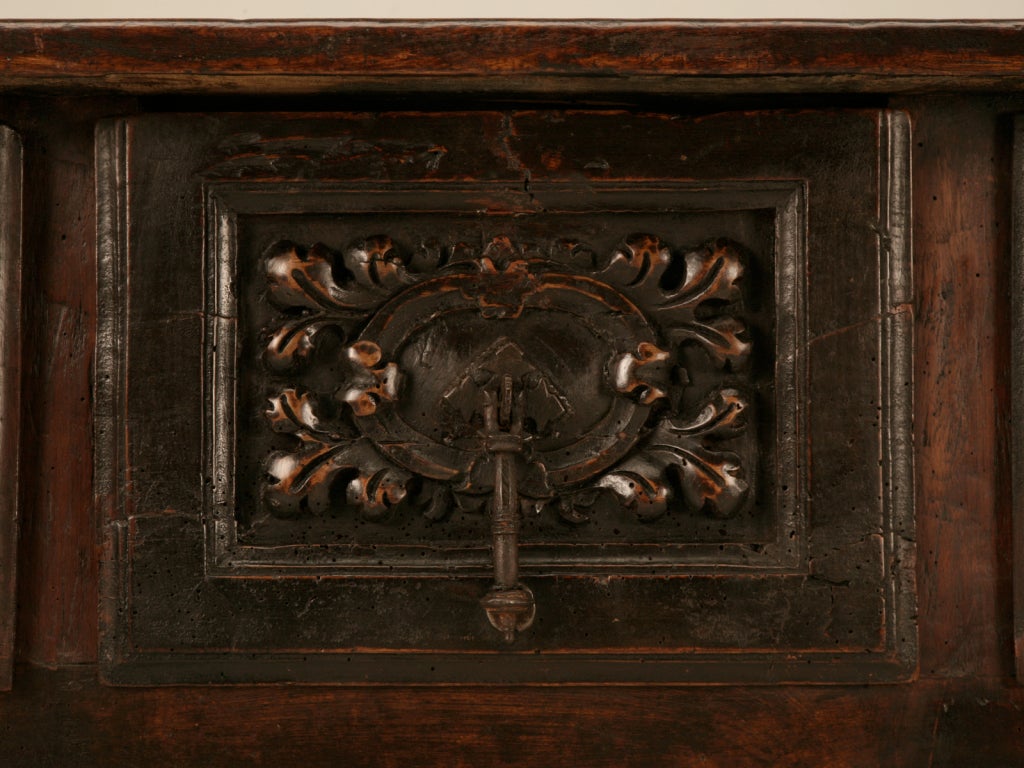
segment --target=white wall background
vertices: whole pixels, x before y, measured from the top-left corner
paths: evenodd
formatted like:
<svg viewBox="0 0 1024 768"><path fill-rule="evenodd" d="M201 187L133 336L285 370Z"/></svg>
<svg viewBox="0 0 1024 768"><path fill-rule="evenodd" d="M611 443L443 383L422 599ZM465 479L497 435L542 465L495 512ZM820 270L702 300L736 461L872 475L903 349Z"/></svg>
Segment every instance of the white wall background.
<svg viewBox="0 0 1024 768"><path fill-rule="evenodd" d="M563 19L567 18L692 19L994 19L1024 18L1024 0L513 0L269 0L168 0L161 4L127 0L0 0L0 19L100 19L159 18L198 19L302 19L489 18L514 18Z"/></svg>

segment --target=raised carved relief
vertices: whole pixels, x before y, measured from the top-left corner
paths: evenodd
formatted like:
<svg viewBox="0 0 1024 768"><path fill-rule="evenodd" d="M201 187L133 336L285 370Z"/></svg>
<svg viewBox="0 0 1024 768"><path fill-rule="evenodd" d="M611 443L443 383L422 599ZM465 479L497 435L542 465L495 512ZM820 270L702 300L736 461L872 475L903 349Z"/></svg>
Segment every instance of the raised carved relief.
<svg viewBox="0 0 1024 768"><path fill-rule="evenodd" d="M483 601L493 624L508 637L531 622L533 596L517 581L516 552L519 519L522 514L553 514L569 524L584 525L606 497L650 522L662 516L669 507L724 517L737 513L750 493L754 456L734 451L748 427L749 402L738 389L722 384L703 394L697 409L686 409L681 394L690 381L679 347L692 344L704 350L709 368L741 371L751 350L737 306L743 267L737 249L723 240L677 255L651 235L635 235L604 259L578 244L561 242L543 250L499 238L476 250L462 244L403 253L386 237L372 237L336 255L320 243L307 250L291 243L277 243L266 258L269 300L281 310L280 322L268 331L264 359L269 369L301 379L303 368L330 365L338 374L332 391L312 392L297 385L272 396L266 415L274 430L295 435L297 446L268 456L265 502L278 517L326 511L333 502L355 506L371 519L396 518L417 512L438 520L454 508L491 512L496 587ZM328 332L343 339L338 360L317 358L317 339Z"/></svg>
<svg viewBox="0 0 1024 768"><path fill-rule="evenodd" d="M692 116L532 109L433 113L141 115L102 124L97 134L98 285L95 413L98 515L105 521L101 667L107 681L137 685L204 682L861 682L903 680L915 670L911 432L912 353L906 116L882 110L726 113Z"/></svg>

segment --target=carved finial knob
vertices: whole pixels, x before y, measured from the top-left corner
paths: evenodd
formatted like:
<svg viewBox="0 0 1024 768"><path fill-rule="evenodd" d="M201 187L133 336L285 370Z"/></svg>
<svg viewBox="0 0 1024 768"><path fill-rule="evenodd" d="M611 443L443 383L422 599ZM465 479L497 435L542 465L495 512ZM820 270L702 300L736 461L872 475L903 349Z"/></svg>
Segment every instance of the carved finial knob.
<svg viewBox="0 0 1024 768"><path fill-rule="evenodd" d="M528 629L532 624L536 611L533 593L528 587L521 585L514 588L506 588L494 587L482 598L481 603L492 626L502 633L504 640L510 643L514 640L516 632Z"/></svg>

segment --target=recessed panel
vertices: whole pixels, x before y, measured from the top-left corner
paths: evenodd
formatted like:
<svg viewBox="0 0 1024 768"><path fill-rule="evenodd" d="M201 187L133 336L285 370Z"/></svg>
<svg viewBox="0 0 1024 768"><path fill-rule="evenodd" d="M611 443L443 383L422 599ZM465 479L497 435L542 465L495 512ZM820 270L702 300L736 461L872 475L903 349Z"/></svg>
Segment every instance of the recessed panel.
<svg viewBox="0 0 1024 768"><path fill-rule="evenodd" d="M905 241L908 127L902 115L882 112L722 115L696 120L667 115L526 112L406 115L149 116L106 124L98 134L102 228L101 301L104 329L97 391L105 416L98 467L108 490L107 675L122 683L274 679L335 681L870 680L905 677L915 664L909 435L909 254Z"/></svg>
<svg viewBox="0 0 1024 768"><path fill-rule="evenodd" d="M720 201L698 186L644 192L646 205L676 208L672 216L631 212L639 190L601 189L602 215L571 210L572 195L556 188L539 192L549 203L546 213L529 216L469 214L470 193L433 189L433 198L452 207L448 214L407 212L384 222L310 195L303 203L312 209L334 205L335 214L299 217L295 229L313 245L277 239L279 220L235 210L231 223L240 247L219 253L242 284L242 300L221 308L240 322L237 379L237 433L224 423L225 440L235 442L237 558L270 558L269 546L309 545L301 564L336 568L339 556L372 567L389 551L388 568L446 569L454 556L471 565L487 558L487 495L459 484L477 457L479 425L472 376L505 344L530 380L524 412L531 464L544 468L546 488L527 502L521 536L524 565L559 568L571 546L575 562L603 566L612 546L640 567L692 565L698 549L718 563L745 563L786 538L781 558L797 551L786 523L778 503L777 450L758 452L758 442L775 443L778 417L795 430L795 402L776 414L774 293L746 298L752 275L773 285L776 227L800 226L784 209L803 195L799 185L755 184L729 194L750 209L708 213L699 209ZM317 304L324 291L355 293L363 288L355 278L323 288L310 275L330 268L332 277L374 247L380 263L398 269L393 287L371 285L364 309ZM310 483L318 449L359 457L364 442L389 466L378 465L400 480L378 501L357 496L353 467L336 462ZM707 408L720 408L730 423L673 443L664 457L649 454L658 423L694 423ZM363 416L344 398L356 396L352 382L362 376L372 391L389 365L394 371L396 394ZM207 190L221 208L264 202L244 188L218 185ZM650 502L618 495L639 463L649 463ZM388 350L375 369L354 367L348 349L384 340ZM676 483L698 484L696 467L705 465L718 492L702 496ZM304 288L280 286L270 274L284 264L297 267ZM671 357L641 365L640 346L673 351ZM389 235L351 236L383 223L391 224ZM434 563L418 554L424 547L445 551ZM782 359L791 358L796 338L783 339ZM682 247L645 232L659 226ZM494 302L475 297L493 279ZM794 472L792 449L782 446L783 465ZM305 428L297 412L306 408L317 428ZM461 296L434 306L438 290ZM517 269L530 294L516 297ZM615 372L632 370L617 392ZM213 559L232 558L226 542ZM285 475L268 483L265 475L276 469ZM348 193L346 204L360 205L360 195ZM782 301L796 302L795 285Z"/></svg>

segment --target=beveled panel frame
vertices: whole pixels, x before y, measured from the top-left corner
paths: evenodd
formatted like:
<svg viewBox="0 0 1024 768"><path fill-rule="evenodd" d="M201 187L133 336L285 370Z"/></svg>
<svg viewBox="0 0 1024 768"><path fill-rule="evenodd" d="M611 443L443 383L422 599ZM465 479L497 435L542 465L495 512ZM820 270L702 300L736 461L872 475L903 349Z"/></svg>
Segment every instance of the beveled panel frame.
<svg viewBox="0 0 1024 768"><path fill-rule="evenodd" d="M219 182L205 185L207 276L206 382L211 396L206 400L208 485L206 497L207 573L212 576L325 575L487 575L491 565L485 536L475 548L432 548L429 555L416 557L423 544L396 545L394 550L379 545L360 554L352 545L253 546L238 542L235 506L235 384L237 377L239 315L233 286L237 273L238 215L380 213L416 214L418 205L434 214L475 212L481 196L497 199L503 191L501 185L420 185L382 190L376 187L245 184ZM806 440L798 405L807 374L804 330L805 220L804 186L801 182L768 181L709 184L674 184L594 185L586 196L566 185L550 184L532 188L532 201L509 199L507 214L529 215L539 200L547 216L570 215L596 209L613 214L618 209L634 211L646 205L655 212L771 210L776 235L774 289L777 326L774 351L776 388L775 465L778 510L774 540L759 542L624 544L567 545L541 544L520 548L523 573L629 573L767 571L798 573L806 570L806 520L800 503L806 463L798 454Z"/></svg>
<svg viewBox="0 0 1024 768"><path fill-rule="evenodd" d="M758 113L758 131L748 130L754 115L717 115L700 121L598 112L436 115L203 117L163 115L103 123L97 135L100 321L97 356L97 495L106 532L103 571L103 668L107 681L120 684L273 681L364 682L865 682L909 679L916 670L911 424L912 336L908 119L896 111ZM800 404L793 440L794 549L784 559L767 550L760 561L709 562L678 552L648 575L594 561L523 561L543 611L535 628L507 649L496 648L475 606L483 580L481 560L442 572L425 562L387 577L356 561L327 564L280 557L237 559L230 512L237 317L230 299L239 215L337 209L356 190L380 189L397 200L408 191L464 200L467 168L481 173L468 187L508 200L546 196L667 194L680 207L740 209L754 199L776 212L776 276L789 269L793 291L777 294L777 336L794 340L792 361L776 360L781 403ZM296 131L356 135L375 150L331 164L311 159ZM683 176L669 177L655 155L630 154L632 146L664 146L706 147ZM597 162L585 186L568 177L589 160L574 157L564 133L595 137ZM461 143L459 153L441 164L435 133ZM844 147L839 155L802 141L808 131ZM252 137L274 143L274 156L238 149ZM154 173L153 157L174 157L175 177ZM626 122L636 134L624 145L609 128ZM556 163L543 161L546 143L566 148ZM800 528L798 510L813 500L810 523ZM412 123L430 142L404 138Z"/></svg>

